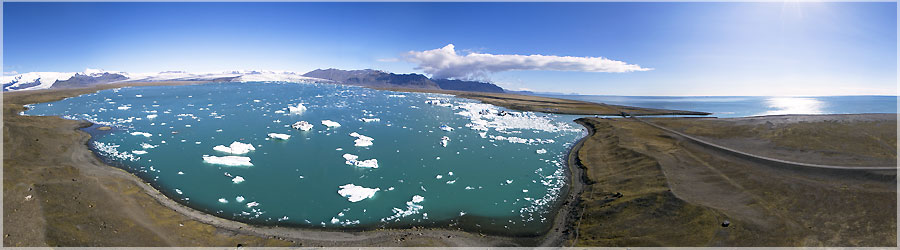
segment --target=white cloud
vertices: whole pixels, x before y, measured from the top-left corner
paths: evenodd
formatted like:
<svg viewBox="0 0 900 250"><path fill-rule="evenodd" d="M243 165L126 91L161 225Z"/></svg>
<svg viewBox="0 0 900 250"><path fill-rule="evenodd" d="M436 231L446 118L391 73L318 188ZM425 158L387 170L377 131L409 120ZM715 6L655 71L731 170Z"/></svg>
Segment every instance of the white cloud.
<svg viewBox="0 0 900 250"><path fill-rule="evenodd" d="M458 55L453 44L449 44L442 48L423 51L411 51L405 54L403 60L419 65L415 68L438 78L446 78L469 79L486 78L491 73L507 71L524 70L569 71L621 73L626 72L653 70L649 68L643 68L638 65L609 59L601 57L585 57L538 55L499 55L480 53L469 53L465 55Z"/></svg>

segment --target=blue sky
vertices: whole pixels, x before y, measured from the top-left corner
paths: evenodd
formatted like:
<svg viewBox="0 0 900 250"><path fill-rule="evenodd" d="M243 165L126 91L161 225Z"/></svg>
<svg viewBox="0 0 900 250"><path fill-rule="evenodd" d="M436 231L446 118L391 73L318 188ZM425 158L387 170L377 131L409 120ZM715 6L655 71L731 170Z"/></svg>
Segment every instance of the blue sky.
<svg viewBox="0 0 900 250"><path fill-rule="evenodd" d="M456 54L529 55L601 57L652 70L621 72L530 70L493 71L480 76L509 89L609 95L818 95L897 94L897 3L772 3L3 3L3 72L60 71L73 72L91 68L132 72L152 72L172 70L203 72L247 69L282 70L304 72L318 68L362 69L371 68L400 73L425 73L420 64L409 59L409 52L435 50L453 43Z"/></svg>

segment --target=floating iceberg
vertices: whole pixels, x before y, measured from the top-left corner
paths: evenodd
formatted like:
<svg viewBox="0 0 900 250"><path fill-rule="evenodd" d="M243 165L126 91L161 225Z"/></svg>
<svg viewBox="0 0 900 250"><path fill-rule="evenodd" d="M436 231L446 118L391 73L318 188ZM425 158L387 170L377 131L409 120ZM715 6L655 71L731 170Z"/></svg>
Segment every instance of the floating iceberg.
<svg viewBox="0 0 900 250"><path fill-rule="evenodd" d="M218 202L223 203L228 203L228 200L224 198L220 198L219 197Z"/></svg>
<svg viewBox="0 0 900 250"><path fill-rule="evenodd" d="M536 150L536 153L539 154L543 154L547 153L547 150L545 149L540 149Z"/></svg>
<svg viewBox="0 0 900 250"><path fill-rule="evenodd" d="M238 156L221 156L223 157L215 156L208 156L204 155L203 158L204 162L212 164L224 165L229 166L252 166L254 165L249 161L252 160L248 157Z"/></svg>
<svg viewBox="0 0 900 250"><path fill-rule="evenodd" d="M365 147L373 145L373 138L359 134L355 132L354 132L350 134L350 136L358 138L353 142L355 142L355 146L361 147Z"/></svg>
<svg viewBox="0 0 900 250"><path fill-rule="evenodd" d="M324 120L320 122L322 123L322 125L329 127L339 127L342 125L337 122L336 122L329 120Z"/></svg>
<svg viewBox="0 0 900 250"><path fill-rule="evenodd" d="M361 186L357 186L353 184L347 184L339 187L342 188L338 192L341 196L346 197L351 202L357 202L369 198L373 197L376 192L380 190L379 188L366 188Z"/></svg>
<svg viewBox="0 0 900 250"><path fill-rule="evenodd" d="M394 208L391 210L395 212L394 215L381 219L382 222L385 222L397 220L400 218L419 213L420 210L424 208L422 205L418 204L424 201L424 197L418 195L413 196L411 201L406 202L407 208L405 209Z"/></svg>
<svg viewBox="0 0 900 250"><path fill-rule="evenodd" d="M240 203L243 202L244 202L245 198L242 196L237 196L235 200Z"/></svg>
<svg viewBox="0 0 900 250"><path fill-rule="evenodd" d="M229 146L219 145L214 147L213 149L217 151L219 151L231 154L244 154L256 149L250 144L243 143L235 141Z"/></svg>
<svg viewBox="0 0 900 250"><path fill-rule="evenodd" d="M133 150L132 153L136 155L140 155L148 153L147 151L139 150Z"/></svg>
<svg viewBox="0 0 900 250"><path fill-rule="evenodd" d="M372 159L361 161L358 160L358 156L350 154L345 154L342 156L346 159L345 163L352 166L362 167L369 168L378 168L379 166L377 160L378 159Z"/></svg>
<svg viewBox="0 0 900 250"><path fill-rule="evenodd" d="M300 121L291 125L292 128L304 131L309 131L313 126L313 125L305 121Z"/></svg>
<svg viewBox="0 0 900 250"><path fill-rule="evenodd" d="M136 136L138 136L139 135L147 137L151 137L152 135L152 134L144 132L133 132L129 134Z"/></svg>
<svg viewBox="0 0 900 250"><path fill-rule="evenodd" d="M290 138L291 136L291 135L276 133L270 133L269 132L268 137L275 139L286 140Z"/></svg>
<svg viewBox="0 0 900 250"><path fill-rule="evenodd" d="M240 176L237 176L232 179L233 183L237 184L242 182L246 180L244 178Z"/></svg>
<svg viewBox="0 0 900 250"><path fill-rule="evenodd" d="M299 103L294 106L288 105L289 112L292 114L301 114L307 110L307 106L306 108L302 103Z"/></svg>

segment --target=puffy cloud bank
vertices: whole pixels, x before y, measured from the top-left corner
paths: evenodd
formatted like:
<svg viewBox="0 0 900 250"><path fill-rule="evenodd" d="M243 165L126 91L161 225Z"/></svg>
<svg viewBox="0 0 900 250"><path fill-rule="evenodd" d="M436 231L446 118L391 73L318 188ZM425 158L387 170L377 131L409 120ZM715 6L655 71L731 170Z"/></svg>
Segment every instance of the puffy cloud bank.
<svg viewBox="0 0 900 250"><path fill-rule="evenodd" d="M486 78L490 73L506 71L521 70L575 71L592 72L606 72L617 73L653 70L649 68L643 68L638 65L609 59L601 57L585 57L538 55L499 55L479 53L471 53L464 55L458 55L453 44L449 44L442 48L423 51L410 51L404 56L404 60L418 64L417 68L436 78L446 78L467 79Z"/></svg>

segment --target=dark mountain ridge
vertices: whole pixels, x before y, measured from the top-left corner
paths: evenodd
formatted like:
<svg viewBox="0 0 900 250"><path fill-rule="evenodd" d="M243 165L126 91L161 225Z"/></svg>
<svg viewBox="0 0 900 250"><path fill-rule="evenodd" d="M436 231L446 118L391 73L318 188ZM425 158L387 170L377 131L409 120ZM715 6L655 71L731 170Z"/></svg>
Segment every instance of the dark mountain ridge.
<svg viewBox="0 0 900 250"><path fill-rule="evenodd" d="M503 89L493 84L484 82L442 79L432 79L420 74L398 74L369 69L359 70L344 70L329 68L331 69L319 69L311 71L303 75L304 76L330 80L340 83L345 84L374 87L394 87L424 89L438 89L464 91L485 92L504 93Z"/></svg>

